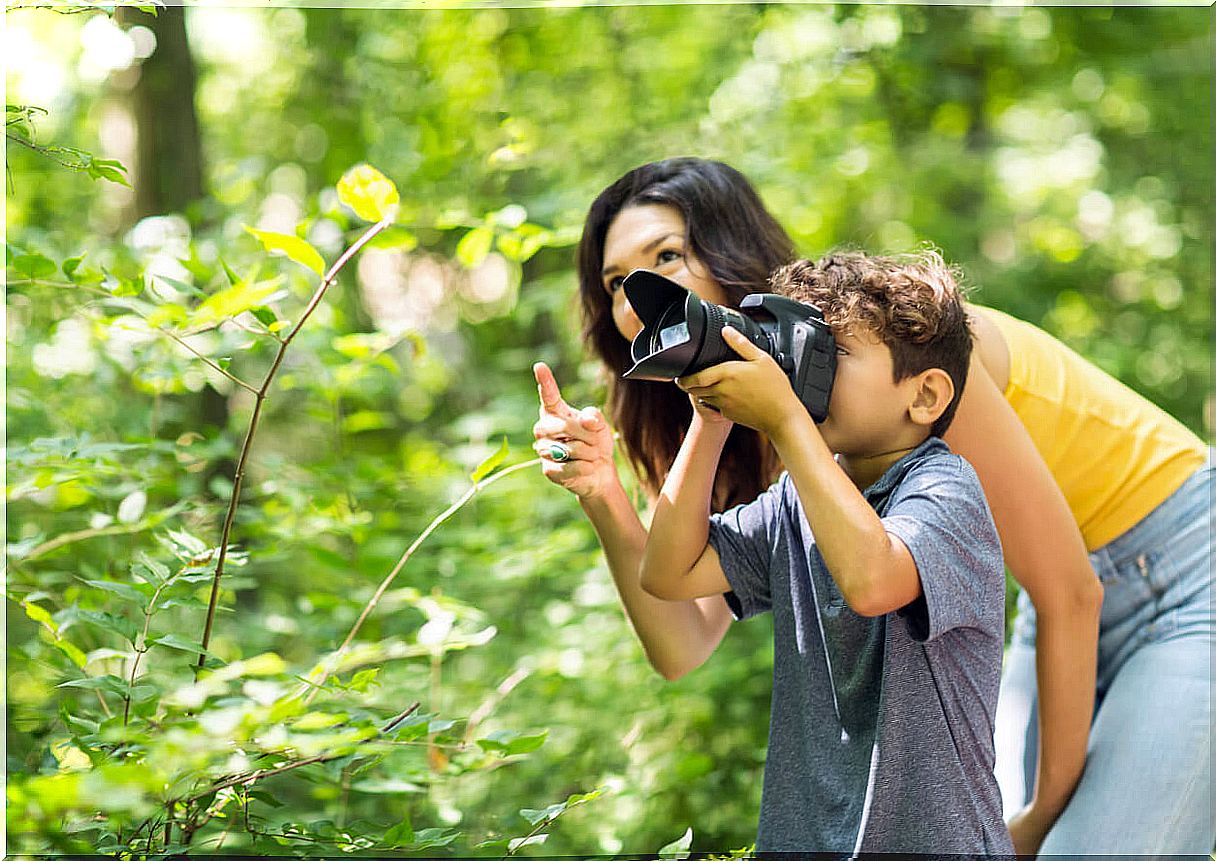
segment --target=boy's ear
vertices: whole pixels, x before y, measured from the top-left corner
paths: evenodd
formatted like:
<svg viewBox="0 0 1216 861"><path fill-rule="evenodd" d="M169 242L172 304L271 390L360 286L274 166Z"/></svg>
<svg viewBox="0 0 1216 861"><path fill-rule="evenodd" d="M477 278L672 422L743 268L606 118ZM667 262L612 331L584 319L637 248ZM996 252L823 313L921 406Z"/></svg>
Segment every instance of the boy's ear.
<svg viewBox="0 0 1216 861"><path fill-rule="evenodd" d="M922 372L914 377L914 395L909 408L909 417L916 424L930 427L942 414L951 402L954 395L954 384L948 373L939 368L932 368Z"/></svg>

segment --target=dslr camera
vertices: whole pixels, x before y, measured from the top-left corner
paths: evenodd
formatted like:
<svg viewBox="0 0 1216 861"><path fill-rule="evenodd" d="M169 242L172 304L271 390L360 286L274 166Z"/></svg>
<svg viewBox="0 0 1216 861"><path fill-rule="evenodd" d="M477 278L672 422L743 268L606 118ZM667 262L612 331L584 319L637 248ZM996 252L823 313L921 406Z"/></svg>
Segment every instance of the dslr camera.
<svg viewBox="0 0 1216 861"><path fill-rule="evenodd" d="M836 366L836 344L819 308L772 293L752 293L743 298L739 310L707 302L674 282L651 271L640 269L632 271L622 283L628 300L644 327L631 343L632 367L622 377L628 379L669 381L724 362L738 359L738 355L721 339L723 326L732 326L775 360L786 374L794 391L817 424L826 418Z"/></svg>

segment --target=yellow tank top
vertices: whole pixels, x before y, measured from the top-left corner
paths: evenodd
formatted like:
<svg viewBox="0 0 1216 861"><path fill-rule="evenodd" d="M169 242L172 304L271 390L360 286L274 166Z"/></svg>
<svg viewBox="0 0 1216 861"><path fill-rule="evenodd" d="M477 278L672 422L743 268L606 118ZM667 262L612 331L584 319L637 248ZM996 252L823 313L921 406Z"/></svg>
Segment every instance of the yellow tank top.
<svg viewBox="0 0 1216 861"><path fill-rule="evenodd" d="M1089 362L1050 335L1028 323L987 307L971 306L1000 330L1010 354L1009 382L1003 394L1021 420L1065 496L1090 551L1103 546L1133 526L1177 489L1207 458L1207 449L1202 440L1171 416Z"/></svg>

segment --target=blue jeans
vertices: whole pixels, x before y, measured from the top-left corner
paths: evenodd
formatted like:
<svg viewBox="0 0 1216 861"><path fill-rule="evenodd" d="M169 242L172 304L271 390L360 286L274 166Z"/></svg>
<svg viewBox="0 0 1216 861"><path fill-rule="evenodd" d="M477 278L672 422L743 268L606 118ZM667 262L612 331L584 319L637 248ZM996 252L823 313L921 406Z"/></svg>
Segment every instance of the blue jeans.
<svg viewBox="0 0 1216 861"><path fill-rule="evenodd" d="M1145 856L1192 854L1206 858L1216 843L1216 817L1212 805L1212 658L1214 642L1211 493L1213 469L1211 452L1207 463L1138 524L1089 556L1104 588L1098 656L1096 706L1084 772L1072 798L1041 846L1041 854L1132 854ZM1023 591L1003 676L996 720L997 774L1007 816L1028 801L1033 789L1037 747L1037 713L1034 608Z"/></svg>

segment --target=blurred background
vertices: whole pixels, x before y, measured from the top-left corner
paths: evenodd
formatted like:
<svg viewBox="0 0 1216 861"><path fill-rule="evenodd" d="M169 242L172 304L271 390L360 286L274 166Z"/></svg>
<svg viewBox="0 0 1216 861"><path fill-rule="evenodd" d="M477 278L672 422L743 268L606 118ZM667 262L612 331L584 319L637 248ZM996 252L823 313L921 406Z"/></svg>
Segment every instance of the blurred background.
<svg viewBox="0 0 1216 861"><path fill-rule="evenodd" d="M230 757L280 749L265 739L293 682L338 645L405 548L469 486L469 473L507 439L507 464L528 459L537 403L531 363L548 361L571 404L602 404L604 380L581 346L572 254L588 204L604 186L643 161L692 153L739 167L809 257L841 244L893 252L931 241L966 272L973 298L1040 325L1210 439L1211 58L1208 8L753 4L471 9L191 8L6 8L7 510L9 851L140 845L139 825L190 814L170 801L245 766ZM383 719L419 701L422 734L373 762L339 759L259 782L268 797L204 798L191 848L214 850L497 852L479 843L537 831L528 813L599 788L602 794L540 823L548 841L513 846L521 854L652 852L692 829L694 851L733 850L754 840L770 693L771 629L763 619L736 626L708 665L671 684L650 671L622 616L594 535L574 500L530 468L483 489L419 548L360 632L363 676L326 689L324 719L293 726L292 751L330 722ZM283 666L187 708L196 652L169 637L147 652L150 634L170 631L198 645L209 581L198 555L216 545L254 398L156 327L182 326L186 310L235 283L266 283L271 319L296 320L318 277L264 250L242 225L306 238L330 263L364 229L333 188L359 162L374 164L401 192L397 222L347 267L291 347L266 401L231 538L243 565L226 575L210 651L217 665L273 652ZM245 312L213 329L178 333L223 370L258 385L275 355L276 340ZM157 564L188 571L175 604L154 591Z"/></svg>

